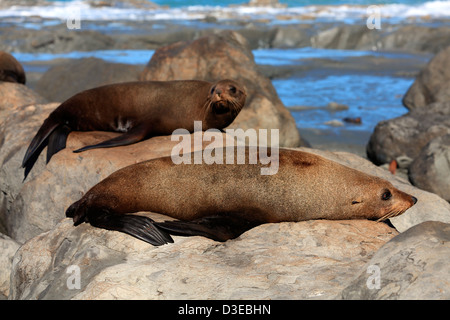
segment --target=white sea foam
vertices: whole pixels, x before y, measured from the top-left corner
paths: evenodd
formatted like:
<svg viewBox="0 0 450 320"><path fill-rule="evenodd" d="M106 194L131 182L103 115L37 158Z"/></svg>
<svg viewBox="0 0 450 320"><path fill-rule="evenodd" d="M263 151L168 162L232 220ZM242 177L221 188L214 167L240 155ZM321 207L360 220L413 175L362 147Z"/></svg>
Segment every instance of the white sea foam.
<svg viewBox="0 0 450 320"><path fill-rule="evenodd" d="M32 6L28 7L16 6L0 11L0 17L24 17L39 16L46 18L65 20L71 16L75 11L80 11L81 20L94 20L98 21L123 20L151 21L156 20L194 20L212 16L218 19L267 19L276 20L281 16L285 19L305 19L305 17L335 20L345 20L360 19L367 16L367 7L363 6L342 5L334 6L313 6L278 8L270 7L258 7L236 6L231 7L211 6L190 6L173 8L149 9L103 7L91 7L85 2L80 0L68 2L56 2L48 6ZM450 1L431 1L416 5L395 4L379 5L382 17L399 19L415 17L440 18L450 18Z"/></svg>

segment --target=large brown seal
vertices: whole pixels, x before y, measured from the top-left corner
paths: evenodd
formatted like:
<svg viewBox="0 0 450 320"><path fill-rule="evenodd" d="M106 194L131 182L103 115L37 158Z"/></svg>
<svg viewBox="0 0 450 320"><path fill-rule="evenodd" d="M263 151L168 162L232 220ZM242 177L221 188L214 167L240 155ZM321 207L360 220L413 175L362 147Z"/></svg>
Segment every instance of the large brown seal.
<svg viewBox="0 0 450 320"><path fill-rule="evenodd" d="M14 82L24 84L26 83L26 76L23 68L21 64L10 54L6 52L0 51L0 81L10 82Z"/></svg>
<svg viewBox="0 0 450 320"><path fill-rule="evenodd" d="M117 171L90 189L82 198L67 209L66 216L72 217L75 225L87 222L96 227L124 232L155 245L160 245L173 241L169 235L199 235L220 241L235 238L245 231L260 224L288 221L298 221L316 219L363 219L384 220L402 213L415 204L418 199L397 189L388 181L369 175L307 152L279 149L279 171L272 175L261 175L261 163L249 164L248 160L243 164L173 164L171 157L158 158L126 167ZM152 211L175 218L180 221L155 222L147 217L130 214L141 211ZM245 149L247 160L250 151Z"/></svg>
<svg viewBox="0 0 450 320"><path fill-rule="evenodd" d="M202 121L203 131L212 128L223 129L232 123L245 104L246 94L244 87L235 81L229 80L221 80L214 83L196 80L178 81L153 81L122 83L104 86L84 91L75 95L64 102L49 115L31 142L24 157L22 165L25 169L25 179L29 173L42 150L48 143L47 156L47 164L52 155L65 148L68 134L72 131L109 131L124 132L120 136L95 145L87 146L73 152L79 152L95 148L102 148L120 146L132 144L156 135L169 135L176 129L186 129L193 133L194 127L194 121Z"/></svg>

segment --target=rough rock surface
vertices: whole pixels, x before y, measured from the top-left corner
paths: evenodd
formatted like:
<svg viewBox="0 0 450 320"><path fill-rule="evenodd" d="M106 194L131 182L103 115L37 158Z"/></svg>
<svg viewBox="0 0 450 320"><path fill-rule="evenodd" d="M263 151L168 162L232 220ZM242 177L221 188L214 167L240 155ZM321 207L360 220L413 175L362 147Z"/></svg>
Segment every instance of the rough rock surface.
<svg viewBox="0 0 450 320"><path fill-rule="evenodd" d="M248 231L236 239L221 243L199 237L175 237L175 243L159 247L154 247L121 233L92 228L85 224L74 229L70 220L65 219L51 231L35 238L23 245L15 256L12 277L12 299L329 299L338 294L375 252L383 244L398 233L385 224L368 221L311 221L295 223L266 224ZM80 287L76 289L72 280L73 270L71 266L79 267Z"/></svg>
<svg viewBox="0 0 450 320"><path fill-rule="evenodd" d="M197 79L209 81L215 81L228 78L238 81L246 87L247 93L246 105L229 128L254 129L279 129L280 146L293 147L299 146L302 142L295 121L290 113L280 100L270 80L262 75L258 70L248 43L245 38L233 31L225 31L220 33L204 37L191 42L180 42L158 49L149 62L141 75L141 80L180 80Z"/></svg>
<svg viewBox="0 0 450 320"><path fill-rule="evenodd" d="M362 270L359 276L342 292L338 298L349 299L439 299L446 300L450 299L450 270L448 266L448 260L450 256L450 224L430 221L419 224L395 237L378 250ZM372 270L370 275L366 271L371 265L378 269L378 275ZM376 286L375 276L379 276L379 287ZM372 279L368 279L369 275Z"/></svg>
<svg viewBox="0 0 450 320"><path fill-rule="evenodd" d="M450 101L433 103L424 108L414 108L408 113L400 117L378 123L371 137L367 146L367 155L374 163L379 164L387 163L401 156L407 156L414 159L418 156L423 148L433 139L446 134L450 134Z"/></svg>
<svg viewBox="0 0 450 320"><path fill-rule="evenodd" d="M47 103L46 99L41 96L26 86L22 84L6 82L0 82L0 121L5 118L6 114L8 114L13 111L15 107L39 103Z"/></svg>
<svg viewBox="0 0 450 320"><path fill-rule="evenodd" d="M408 109L421 108L425 107L430 104L436 102L443 102L450 101L450 68L448 67L450 64L450 46L439 52L420 73L416 78L413 84L403 98L403 103Z"/></svg>
<svg viewBox="0 0 450 320"><path fill-rule="evenodd" d="M422 149L421 153L418 155L412 163L409 170L409 178L414 185L420 188L437 194L446 200L450 202L450 134L448 134L434 139Z"/></svg>
<svg viewBox="0 0 450 320"><path fill-rule="evenodd" d="M17 242L5 235L0 233L0 294L0 299L8 297L10 288L10 271L12 266L13 258L16 252L21 245Z"/></svg>

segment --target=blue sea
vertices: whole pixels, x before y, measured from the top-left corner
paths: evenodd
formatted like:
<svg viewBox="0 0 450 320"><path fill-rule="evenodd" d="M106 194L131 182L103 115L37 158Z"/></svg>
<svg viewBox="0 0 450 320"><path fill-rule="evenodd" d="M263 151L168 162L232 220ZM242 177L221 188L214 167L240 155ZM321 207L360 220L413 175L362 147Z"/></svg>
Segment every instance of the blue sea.
<svg viewBox="0 0 450 320"><path fill-rule="evenodd" d="M249 1L231 0L156 0L152 2L164 7L153 9L146 9L126 6L116 7L90 7L87 1L78 0L66 1L49 1L49 6L16 6L0 10L0 25L7 23L16 23L18 28L30 28L37 29L63 22L75 11L79 13L82 21L97 21L110 23L107 28L125 29L132 28L126 21L142 22L151 21L175 21L182 24L201 27L205 17L214 17L216 26L231 20L252 21L264 21L268 24L330 23L366 24L368 6L376 5L380 8L384 21L391 24L414 23L429 23L437 20L439 24L447 24L450 18L450 1L390 0L386 1L368 0L351 1L345 0L279 0L283 6L269 7L251 7L244 5ZM399 116L407 112L400 102L403 96L414 81L413 77L393 73L379 74L376 70L365 72L316 72L312 70L273 79L273 83L283 103L290 108L299 128L307 128L332 131L336 134L344 130L371 132L379 121ZM287 67L300 65L311 59L345 60L354 57L381 57L399 59L416 59L425 65L431 55L415 56L403 53L387 52L320 49L307 47L290 49L265 48L254 50L255 61L261 65ZM43 53L12 52L18 60L24 62L43 61L58 58L68 58L73 59L90 56L99 57L108 61L140 65L145 65L153 54L153 50L109 50L89 52L74 52L57 54ZM344 123L342 127L332 127L326 122L337 119L341 120L347 117L361 117L363 123L359 125ZM348 105L348 110L340 111L331 111L325 107L330 101ZM93 23L84 23L83 28L91 28L101 32L102 27ZM33 17L43 17L38 21Z"/></svg>

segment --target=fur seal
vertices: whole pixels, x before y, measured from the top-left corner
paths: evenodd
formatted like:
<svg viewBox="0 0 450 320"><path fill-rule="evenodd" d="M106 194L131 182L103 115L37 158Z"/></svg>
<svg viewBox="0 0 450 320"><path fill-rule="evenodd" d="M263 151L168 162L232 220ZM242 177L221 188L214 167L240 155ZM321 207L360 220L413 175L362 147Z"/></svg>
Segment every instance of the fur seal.
<svg viewBox="0 0 450 320"><path fill-rule="evenodd" d="M279 149L279 169L275 175L260 175L261 163L249 164L249 154L256 151L245 148L246 164L174 164L169 156L143 162L120 169L90 189L85 195L66 210L66 216L73 218L75 226L87 222L96 227L124 232L154 245L161 245L173 241L169 234L186 236L201 235L220 242L231 239L260 224L290 221L300 221L316 219L359 219L384 220L401 214L416 203L416 198L397 189L388 181L356 170L307 152L285 149ZM147 217L130 214L138 211L150 211L166 215L179 220L156 222ZM239 148L231 151L237 153Z"/></svg>
<svg viewBox="0 0 450 320"><path fill-rule="evenodd" d="M214 83L197 80L161 81L152 81L121 83L103 86L81 92L68 99L52 112L44 122L31 142L23 159L22 166L25 170L25 180L43 148L48 145L47 154L47 164L53 155L65 147L68 134L72 131L110 131L123 132L121 136L73 151L80 152L91 149L121 146L135 143L153 136L170 134L176 129L183 128L193 132L194 128L194 121L202 121L204 131L211 128L222 129L230 125L244 106L246 97L246 93L244 87L235 81L226 79Z"/></svg>
<svg viewBox="0 0 450 320"><path fill-rule="evenodd" d="M26 76L23 68L21 64L10 54L4 51L0 51L0 81L10 82L14 82L24 84L26 83Z"/></svg>

